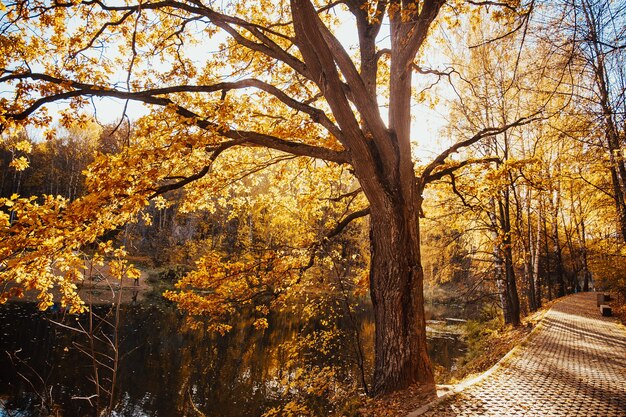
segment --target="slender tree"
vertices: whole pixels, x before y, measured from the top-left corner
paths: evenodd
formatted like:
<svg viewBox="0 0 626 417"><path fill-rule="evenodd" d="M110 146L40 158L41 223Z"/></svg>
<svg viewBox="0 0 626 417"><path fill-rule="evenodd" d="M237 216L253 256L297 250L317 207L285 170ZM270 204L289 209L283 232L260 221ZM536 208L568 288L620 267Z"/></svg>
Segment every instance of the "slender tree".
<svg viewBox="0 0 626 417"><path fill-rule="evenodd" d="M576 86L573 91L573 96L585 110L587 114L595 116L593 121L602 134L592 136L591 140L605 149L609 162L612 192L617 212L617 223L622 239L626 239L626 165L624 157L626 118L626 75L623 64L626 50L624 40L626 33L626 7L623 3L606 0L570 0L551 3L548 8L552 13L553 19L548 19L549 34L560 33L560 40L555 42L556 38L551 36L554 52L566 54L573 74L579 74L573 82Z"/></svg>

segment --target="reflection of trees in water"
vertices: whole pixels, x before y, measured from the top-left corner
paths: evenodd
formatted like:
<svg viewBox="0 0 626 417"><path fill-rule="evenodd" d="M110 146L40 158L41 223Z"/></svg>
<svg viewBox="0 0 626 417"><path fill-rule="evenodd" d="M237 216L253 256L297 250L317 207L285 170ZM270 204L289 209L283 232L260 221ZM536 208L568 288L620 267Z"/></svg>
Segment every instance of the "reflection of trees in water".
<svg viewBox="0 0 626 417"><path fill-rule="evenodd" d="M252 311L241 311L232 331L222 336L188 328L183 317L170 305L158 303L151 305L121 305L119 312L119 370L116 380L113 409L121 415L151 414L158 411L159 415L196 415L196 408L208 416L258 416L262 410L300 395L296 391L285 392L286 384L291 383L292 390L314 383L313 375L299 375L296 381L297 370L314 373L331 366L337 381L360 384L357 360L352 343L351 322L337 311L329 321L305 315L299 309L270 314L270 328L264 331L254 330ZM42 315L75 327L77 318L57 312L39 313L32 304L10 304L1 308L4 335L0 341L0 350L14 351L23 348L21 355L33 369L47 376L46 389L52 388L52 401L62 406L64 417L94 415L94 409L85 401L71 400L77 397L88 397L94 394L94 385L89 379L93 374L93 361L77 349L77 343L85 347L86 336L40 319ZM26 409L28 415L37 415L33 410L38 400L32 387L3 372L0 378L0 396L9 396L8 409ZM364 351L366 375L371 374L373 326L367 304L361 304L354 310ZM446 367L456 355L453 339L432 339L431 354ZM316 336L336 328L328 352L315 351ZM98 316L111 318L110 307L96 306L93 313ZM99 376L102 386L110 383L111 374L101 367ZM318 410L326 406L322 399L307 398ZM6 358L1 358L0 368L14 370ZM97 342L95 348L111 354L105 343ZM114 334L109 327L102 325L101 329L112 340ZM81 326L88 329L88 315L80 318ZM105 393L101 393L100 408L106 409Z"/></svg>
<svg viewBox="0 0 626 417"><path fill-rule="evenodd" d="M115 329L115 308L98 307L81 317L70 316L56 305L45 313L40 313L34 304L19 303L3 306L2 317L4 334L0 349L11 353L12 358L10 366L0 360L0 367L3 371L0 380L0 394L8 393L9 400L3 407L20 415L74 415L109 415L115 400L110 395L115 390L118 359L117 352L117 333ZM66 404L72 404L72 414L63 411Z"/></svg>

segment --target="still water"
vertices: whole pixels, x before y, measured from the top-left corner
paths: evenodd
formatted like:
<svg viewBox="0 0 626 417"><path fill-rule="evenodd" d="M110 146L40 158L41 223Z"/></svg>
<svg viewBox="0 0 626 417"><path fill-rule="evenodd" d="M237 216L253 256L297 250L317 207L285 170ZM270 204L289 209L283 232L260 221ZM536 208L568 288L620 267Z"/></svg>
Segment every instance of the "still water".
<svg viewBox="0 0 626 417"><path fill-rule="evenodd" d="M284 382L293 373L293 346L289 342L303 335L324 329L323 321L303 321L296 310L269 314L269 329L260 331L251 326L252 319L243 315L231 331L223 336L189 328L181 314L170 303L145 301L141 303L120 305L118 318L110 306L95 306L91 324L97 339L90 339L81 329L89 330L89 316L75 317L56 311L40 312L32 303L11 303L0 306L0 417L49 415L70 416L93 416L110 406L115 416L165 416L198 415L232 417L261 415L265 410L289 399L291 392L285 390ZM367 346L372 346L373 328L370 312L365 304L350 320L340 319L334 325L344 329L349 337L337 344L332 352L310 357L302 369L313 365L338 367L342 378L347 381L361 382L358 353L354 346L354 334L361 340L364 372L368 383L373 353ZM463 354L465 346L458 336L438 333L429 339L430 354L436 364L447 369L454 366L455 359ZM98 388L93 382L95 374L100 383ZM108 394L111 388L114 394L112 403Z"/></svg>

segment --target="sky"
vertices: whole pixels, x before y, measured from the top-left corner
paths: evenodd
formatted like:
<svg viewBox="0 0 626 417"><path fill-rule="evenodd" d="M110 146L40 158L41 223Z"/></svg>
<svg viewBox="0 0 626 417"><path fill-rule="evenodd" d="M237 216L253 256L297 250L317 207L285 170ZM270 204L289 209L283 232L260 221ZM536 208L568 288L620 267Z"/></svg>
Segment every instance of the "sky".
<svg viewBox="0 0 626 417"><path fill-rule="evenodd" d="M428 106L414 104L412 110L414 121L412 125L412 137L417 146L415 146L415 157L423 161L427 161L440 152L448 140L439 140L442 136L441 132L446 123L445 117L446 109L442 104L432 109ZM96 119L103 124L115 123L122 117L126 106L125 113L131 120L135 120L149 113L149 108L141 103L131 101L127 102L110 98L92 98L90 107L85 109L86 113L95 115ZM352 15L345 11L335 11L343 23L337 30L337 36L349 52L356 50L356 43L355 24ZM209 45L204 43L195 47L197 52L193 49L187 49L186 53L192 59L197 55L199 63L206 55L206 49L217 49L224 36L218 36L211 39ZM67 103L60 102L47 106L50 115L54 116L67 107ZM388 28L388 24L384 22L380 37L381 41L379 48L389 48L389 37L384 33ZM442 57L433 52L427 56L430 66L436 66L442 63ZM426 86L432 81L432 77L416 74L414 78L415 84L419 85L421 80ZM120 71L120 79L125 79L125 72L123 67ZM386 120L386 110L383 106L380 110ZM80 24L80 22L75 22L71 25ZM443 79L440 83L446 83Z"/></svg>

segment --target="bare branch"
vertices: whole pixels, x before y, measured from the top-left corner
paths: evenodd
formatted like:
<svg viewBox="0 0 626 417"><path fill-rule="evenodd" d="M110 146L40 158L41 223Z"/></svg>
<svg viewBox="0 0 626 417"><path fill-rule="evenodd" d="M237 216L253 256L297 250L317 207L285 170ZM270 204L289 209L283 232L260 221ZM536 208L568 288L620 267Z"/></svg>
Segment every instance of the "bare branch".
<svg viewBox="0 0 626 417"><path fill-rule="evenodd" d="M492 6L503 7L508 9L512 11L517 11L517 8L507 3L494 1L482 1L466 0L468 3L477 6Z"/></svg>
<svg viewBox="0 0 626 417"><path fill-rule="evenodd" d="M495 42L496 42L509 36L519 31L523 27L525 27L524 34L524 38L526 35L526 31L528 28L527 24L529 23L531 14L534 8L534 0L533 0L529 8L526 12L521 15L520 23L509 31L495 38L490 39L475 45L470 45L469 49L476 48ZM500 3L493 3L489 1L481 2L473 2L468 0L469 3L477 5L485 5L489 4L501 6L506 7L514 11L517 11L517 8Z"/></svg>
<svg viewBox="0 0 626 417"><path fill-rule="evenodd" d="M467 201L464 196L460 192L456 186L456 180L455 176L452 172L450 175L450 182L453 192L459 197L461 201L464 206L470 209L475 209L475 206L467 202Z"/></svg>
<svg viewBox="0 0 626 417"><path fill-rule="evenodd" d="M349 214L341 221L326 235L326 239L330 239L338 235L353 221L359 218L364 217L370 214L370 210L368 206L367 208L362 209Z"/></svg>
<svg viewBox="0 0 626 417"><path fill-rule="evenodd" d="M298 59L274 42L267 34L289 40L292 40L287 36L270 28L251 23L238 17L222 14L199 2L181 2L170 0L143 3L135 5L115 6L106 5L100 0L84 0L83 5L98 5L102 10L111 11L130 12L135 13L141 9L148 10L157 10L170 8L177 10L183 10L189 13L208 18L211 22L225 31L240 44L250 49L263 53L284 63L302 75L307 76L308 72L305 65ZM248 39L232 26L234 25L244 29L254 36L258 42Z"/></svg>
<svg viewBox="0 0 626 417"><path fill-rule="evenodd" d="M578 172L579 176L577 177L587 184L591 186L605 195L609 197L614 200L616 198L615 195L607 191L601 187L595 184L586 178L584 176L581 170L579 168Z"/></svg>
<svg viewBox="0 0 626 417"><path fill-rule="evenodd" d="M421 74L429 74L436 75L440 77L449 77L453 74L455 73L459 74L456 70L452 69L448 72L438 70L429 68L425 68L418 65L414 63L410 65L412 69Z"/></svg>
<svg viewBox="0 0 626 417"><path fill-rule="evenodd" d="M122 24L134 13L134 9L123 14L121 18L115 21L110 21L106 22L88 42L85 46L77 51L70 54L70 57L73 58L79 54L90 48L94 43L104 32L108 27L117 26Z"/></svg>

